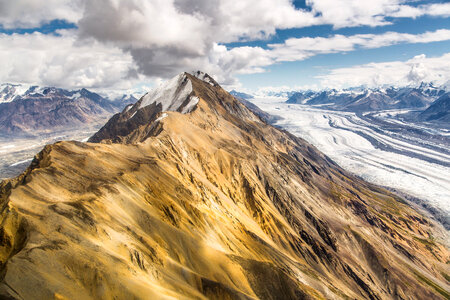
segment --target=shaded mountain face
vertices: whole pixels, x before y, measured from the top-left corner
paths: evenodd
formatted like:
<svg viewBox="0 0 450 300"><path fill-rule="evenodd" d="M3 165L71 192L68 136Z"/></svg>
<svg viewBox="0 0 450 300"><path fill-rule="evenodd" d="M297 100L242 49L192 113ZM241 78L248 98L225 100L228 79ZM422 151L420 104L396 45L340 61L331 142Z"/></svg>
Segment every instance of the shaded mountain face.
<svg viewBox="0 0 450 300"><path fill-rule="evenodd" d="M438 99L424 111L420 113L418 117L420 121L437 122L442 122L448 124L450 123L450 93L446 93Z"/></svg>
<svg viewBox="0 0 450 300"><path fill-rule="evenodd" d="M241 92L235 91L237 90L233 90L229 92L231 93L230 94L236 98L239 99L247 100L252 99L255 97L252 95Z"/></svg>
<svg viewBox="0 0 450 300"><path fill-rule="evenodd" d="M308 91L304 92L295 92L287 101L287 103L296 104L323 105L327 108L344 111L361 112L375 111L393 109L423 109L429 106L432 102L445 93L445 90L435 87L431 84L422 83L420 86L413 88L409 87L397 88L392 87L385 89L363 89L333 90L317 92Z"/></svg>
<svg viewBox="0 0 450 300"><path fill-rule="evenodd" d="M0 243L1 275L0 294L8 298L109 299L151 299L156 298L203 299L444 299L449 296L448 271L449 252L439 225L410 208L403 200L384 190L369 184L347 173L303 140L266 124L204 73L182 73L112 118L91 140L96 143L61 142L48 146L38 154L24 175L1 183L2 222Z"/></svg>
<svg viewBox="0 0 450 300"><path fill-rule="evenodd" d="M266 123L271 124L275 123L276 121L280 119L280 117L275 115L272 115L260 109L258 106L247 100L239 98L235 98L239 101L248 109L261 119L262 121Z"/></svg>
<svg viewBox="0 0 450 300"><path fill-rule="evenodd" d="M23 93L24 87L17 85L2 85L3 88L0 92L0 106L0 131L2 136L33 135L37 135L42 133L69 129L89 124L104 123L111 115L131 102L136 102L135 98L131 96L125 96L117 101L111 101L97 94L84 89L76 91L71 91L50 87L48 88L30 87Z"/></svg>

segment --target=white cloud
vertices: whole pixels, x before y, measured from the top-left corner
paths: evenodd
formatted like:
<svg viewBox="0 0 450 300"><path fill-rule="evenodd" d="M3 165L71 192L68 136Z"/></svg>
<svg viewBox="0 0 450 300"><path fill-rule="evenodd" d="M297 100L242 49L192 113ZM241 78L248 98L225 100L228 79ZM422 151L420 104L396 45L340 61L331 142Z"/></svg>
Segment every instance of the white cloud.
<svg viewBox="0 0 450 300"><path fill-rule="evenodd" d="M120 47L132 55L142 73L149 76L159 76L168 77L183 70L198 68L215 69L214 62L224 66L226 70L219 72L223 74L234 66L238 68L243 64L241 60L259 50L247 48L232 50L230 54L224 55L218 44L246 39L261 39L273 34L278 29L308 26L317 23L312 13L296 9L290 0L249 0L245 1L223 0L156 0L152 1L138 0L121 1L117 0L85 1L84 15L78 23L81 38L92 38L105 43L109 43ZM263 71L257 67L262 56L258 55L255 63L247 64L251 66L249 70L243 69L239 72ZM233 62L230 57L236 57Z"/></svg>
<svg viewBox="0 0 450 300"><path fill-rule="evenodd" d="M425 15L444 17L450 16L450 3L434 3L416 6L407 5L408 1L402 0L373 0L369 1L353 0L307 0L306 2L312 11L296 10L291 0L249 0L243 1L223 0L92 0L0 0L0 23L6 28L13 28L17 27L26 28L37 26L55 19L63 19L76 23L83 15L94 16L105 16L105 20L97 19L100 28L104 29L107 34L111 34L114 28L101 26L107 24L110 17L124 21L116 23L118 32L126 28L138 30L137 36L146 30L155 32L156 36L170 33L162 39L170 39L171 35L181 30L187 32L195 23L206 24L215 29L218 36L225 39L217 42L225 42L236 39L261 37L274 32L275 28L298 28L318 24L330 24L336 27L346 27L366 25L373 26L382 26L390 23L385 17L417 17ZM142 24L152 24L154 28L166 28L161 32L149 28L141 29ZM178 26L184 23L186 28Z"/></svg>
<svg viewBox="0 0 450 300"><path fill-rule="evenodd" d="M205 68L210 70L227 74L248 74L265 72L265 68L274 64L282 62L295 61L300 61L319 54L346 52L353 51L359 49L370 49L383 47L403 43L426 43L450 40L450 30L444 29L431 32L427 32L420 34L410 34L391 32L387 32L379 35L371 34L360 34L351 36L335 35L328 37L320 37L312 38L308 37L295 39L291 38L280 44L269 44L269 49L264 49L260 47L240 47L226 50L224 46L217 46L210 55L215 58L209 61L216 68L212 68L206 63ZM230 79L226 82L233 83Z"/></svg>
<svg viewBox="0 0 450 300"><path fill-rule="evenodd" d="M370 34L363 34L350 36L336 35L325 38L321 37L311 38L289 39L283 43L270 45L268 49L257 47L240 47L229 49L215 42L205 55L186 55L183 50L164 47L160 48L135 48L124 50L113 43L99 42L91 38L78 40L76 30L62 31L61 37L37 33L24 35L0 35L0 56L5 62L0 70L0 81L26 82L42 85L52 85L71 88L82 87L115 89L129 88L140 80L150 81L170 76L183 71L203 70L215 76L219 82L227 86L234 86L238 84L234 76L238 74L249 74L265 72L267 67L280 62L303 60L317 54L353 51L360 48L376 48L401 43L425 43L450 39L450 30L443 29L416 35L391 32L378 35ZM151 79L138 74L147 74Z"/></svg>
<svg viewBox="0 0 450 300"><path fill-rule="evenodd" d="M338 28L364 25L377 26L389 24L385 19L385 16L399 5L400 0L373 0L369 1L353 0L307 0L307 4L311 6L314 12L319 13L323 23L331 24Z"/></svg>
<svg viewBox="0 0 450 300"><path fill-rule="evenodd" d="M414 18L426 15L433 16L446 17L450 16L450 3L436 3L417 6L405 5L406 0L372 0L368 1L356 0L307 0L307 4L312 7L313 12L318 14L322 23L332 25L336 28L360 26L362 25L373 26L381 26L391 24L387 17L405 17Z"/></svg>
<svg viewBox="0 0 450 300"><path fill-rule="evenodd" d="M353 51L358 48L373 48L402 43L421 43L448 39L450 31L444 30L417 35L405 34L391 32L379 35L372 34L348 36L337 35L325 38L311 38L289 39L283 44L269 45L269 50L258 47L240 47L227 50L221 43L243 40L262 39L274 33L278 29L303 27L318 24L332 24L337 27L367 25L382 25L386 23L384 18L404 7L399 0L374 0L370 1L350 0L312 0L307 2L313 7L312 11L295 9L290 0L248 0L244 1L226 0L156 0L152 1L138 0L98 0L86 2L84 14L79 23L81 37L91 38L118 46L131 54L141 73L151 77L169 77L184 70L202 69L213 74L226 84L235 84L234 75L264 72L266 67L278 62L302 60L320 53Z"/></svg>
<svg viewBox="0 0 450 300"><path fill-rule="evenodd" d="M287 40L281 44L273 44L268 46L272 49L270 55L277 61L295 61L304 59L318 54L342 52L352 51L358 49L370 49L383 47L403 43L426 43L450 40L450 30L444 29L431 32L427 32L420 34L412 34L393 32L388 32L381 34L359 34L351 36L337 35L326 37L320 37L312 38L308 37L302 38L292 38Z"/></svg>
<svg viewBox="0 0 450 300"><path fill-rule="evenodd" d="M396 85L401 86L411 84L417 84L421 82L433 82L439 85L445 85L450 77L450 52L439 57L427 57L423 54L414 57L406 61L397 61L378 63L373 63L345 68L332 69L328 74L316 77L320 80L322 87L333 88L338 88L365 85L371 87L383 85Z"/></svg>
<svg viewBox="0 0 450 300"><path fill-rule="evenodd" d="M415 18L426 15L438 17L450 17L450 3L435 3L433 4L422 5L415 7L411 6L403 5L398 6L394 12L389 15L393 17L398 17Z"/></svg>
<svg viewBox="0 0 450 300"><path fill-rule="evenodd" d="M0 81L20 81L69 86L110 87L123 81L129 85L131 81L129 74L148 79L166 78L180 72L201 69L210 73L225 85L237 85L234 75L265 72L268 66L281 62L302 60L321 53L345 52L361 48L376 48L401 43L423 43L449 39L449 29L415 35L391 32L378 35L368 34L348 36L338 35L322 38L293 38L266 48L256 47L240 47L229 49L220 44L235 41L264 39L275 33L277 29L297 28L322 24L331 24L336 27L369 25L370 26L387 25L386 16L416 17L422 15L449 16L450 3L438 3L413 7L403 0L308 0L307 4L311 6L311 11L296 9L290 0L94 0L23 0L15 1L0 0L0 22L5 27L33 27L57 18L77 23L79 29L61 37L47 37L37 34L18 36L0 36L0 48L4 54L5 66L0 72ZM15 51L11 51L12 43L17 43Z"/></svg>
<svg viewBox="0 0 450 300"><path fill-rule="evenodd" d="M57 19L62 19L71 22L77 22L82 15L81 4L81 0L11 0L0 0L0 24L5 28L29 28L38 27L44 23Z"/></svg>
<svg viewBox="0 0 450 300"><path fill-rule="evenodd" d="M87 87L122 88L130 85L133 80L130 76L133 65L131 56L123 53L121 48L106 46L94 41L80 43L73 31L61 31L61 36L46 35L39 33L21 35L17 34L10 35L0 34L0 55L2 62L2 68L0 68L0 82L17 82L50 86L56 86L72 88L81 87Z"/></svg>

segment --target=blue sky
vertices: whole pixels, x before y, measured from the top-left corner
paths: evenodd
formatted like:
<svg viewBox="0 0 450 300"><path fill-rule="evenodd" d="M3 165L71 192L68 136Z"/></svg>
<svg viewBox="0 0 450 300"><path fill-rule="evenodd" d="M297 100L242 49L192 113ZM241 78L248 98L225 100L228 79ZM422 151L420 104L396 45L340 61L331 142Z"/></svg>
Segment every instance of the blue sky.
<svg viewBox="0 0 450 300"><path fill-rule="evenodd" d="M247 91L313 88L317 89L366 85L394 84L398 85L417 84L421 81L432 81L442 85L449 83L450 15L450 1L373 0L369 2L349 0L266 1L198 0L157 1L147 0L120 1L54 0L42 1L22 0L8 2L0 14L0 52L4 66L0 72L0 81L42 85L54 85L69 88L83 87L101 90L119 91L150 88L180 72L201 69L211 74L226 87Z"/></svg>
<svg viewBox="0 0 450 300"><path fill-rule="evenodd" d="M47 34L58 35L58 30L71 29L77 29L77 25L68 21L59 19L56 19L51 21L41 24L39 26L27 28L22 28L18 27L12 28L4 28L0 24L0 33L9 34L7 35L18 34L22 34L20 35L28 34L36 32Z"/></svg>
<svg viewBox="0 0 450 300"><path fill-rule="evenodd" d="M292 87L318 84L316 76L326 74L331 69L349 67L356 65L394 61L404 61L423 53L428 57L440 57L450 51L450 40L436 42L424 43L407 43L371 49L361 49L353 51L318 55L301 61L277 63L267 68L267 72L258 74L238 75L239 80L245 88L252 90L266 86L287 86ZM277 30L276 34L268 40L229 43L225 45L230 48L246 46L257 46L265 48L268 44L281 43L289 38L314 37L326 37L337 34L348 36L358 34L381 34L387 32L397 32L415 34L442 29L450 29L450 17L441 18L424 16L416 18L389 18L391 25L371 27L367 26L334 29L332 25L324 25L314 26L297 29Z"/></svg>
<svg viewBox="0 0 450 300"><path fill-rule="evenodd" d="M251 89L255 89L266 86L292 86L290 87L318 84L316 76L328 73L330 69L341 68L371 63L377 63L393 61L404 61L418 55L424 54L428 57L439 57L449 52L450 46L450 41L445 41L422 44L404 44L396 45L374 49L364 49L342 53L321 54L302 61L279 63L268 67L266 73L243 75L238 75L239 80L243 86ZM409 31L401 31L409 33Z"/></svg>

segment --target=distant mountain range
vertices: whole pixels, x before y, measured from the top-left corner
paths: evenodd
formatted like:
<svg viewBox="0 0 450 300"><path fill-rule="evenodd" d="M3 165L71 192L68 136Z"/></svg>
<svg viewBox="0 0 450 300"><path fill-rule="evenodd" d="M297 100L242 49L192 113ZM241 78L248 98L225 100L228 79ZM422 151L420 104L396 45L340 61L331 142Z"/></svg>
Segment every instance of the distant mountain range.
<svg viewBox="0 0 450 300"><path fill-rule="evenodd" d="M318 105L322 105L327 108L337 110L359 112L375 111L393 109L424 109L431 105L434 101L447 92L442 88L436 87L430 83L423 83L417 87L402 87L372 88L353 89L335 90L335 89L317 92L309 91L302 91L294 93L287 101L287 103L297 104Z"/></svg>
<svg viewBox="0 0 450 300"><path fill-rule="evenodd" d="M443 95L430 105L426 110L419 114L418 118L422 121L428 121L430 122L435 121L446 122L448 125L450 122L450 93L446 93Z"/></svg>
<svg viewBox="0 0 450 300"><path fill-rule="evenodd" d="M345 111L359 113L398 109L403 109L411 111L401 116L409 121L430 122L444 124L448 124L450 119L449 102L449 94L448 87L438 87L430 83L422 83L418 86L396 87L391 86L376 88L367 88L361 87L344 89L340 90L334 89L318 91L306 90L308 91L286 91L277 93L275 92L266 93L265 96L270 97L277 97L288 98L287 103L319 106L325 109L340 111ZM254 97L251 95L233 90L229 93L239 99L248 100Z"/></svg>
<svg viewBox="0 0 450 300"><path fill-rule="evenodd" d="M242 99L247 100L255 98L253 97L255 96L246 93L235 91L237 90L233 90L229 92L231 95L238 99Z"/></svg>
<svg viewBox="0 0 450 300"><path fill-rule="evenodd" d="M103 97L86 89L75 90L71 91L59 88L49 87L28 86L9 84L2 84L0 87L0 131L2 136L21 135L36 135L45 132L49 132L73 128L77 126L84 126L97 123L102 123L113 114L123 109L126 105L138 101L133 95L125 95L116 99L111 99Z"/></svg>

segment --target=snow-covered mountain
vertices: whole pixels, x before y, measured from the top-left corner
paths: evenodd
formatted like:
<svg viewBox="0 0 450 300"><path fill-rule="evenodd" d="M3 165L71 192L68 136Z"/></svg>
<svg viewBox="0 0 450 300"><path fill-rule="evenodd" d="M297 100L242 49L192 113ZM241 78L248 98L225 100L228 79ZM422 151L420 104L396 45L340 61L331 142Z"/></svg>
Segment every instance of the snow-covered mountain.
<svg viewBox="0 0 450 300"><path fill-rule="evenodd" d="M233 90L229 92L231 95L238 99L249 100L249 99L253 99L254 97L254 96L243 92L239 92L235 90Z"/></svg>
<svg viewBox="0 0 450 300"><path fill-rule="evenodd" d="M17 96L22 95L26 93L30 87L30 86L26 85L14 84L4 83L6 84L0 84L0 103L4 103L13 101Z"/></svg>
<svg viewBox="0 0 450 300"><path fill-rule="evenodd" d="M339 90L334 89L316 92L312 91L300 91L293 94L287 101L287 103L296 104L321 105L333 110L337 110L359 112L374 111L392 109L425 109L446 92L444 88L437 87L430 83L423 83L415 87L392 87L370 88L355 88Z"/></svg>
<svg viewBox="0 0 450 300"><path fill-rule="evenodd" d="M437 99L433 104L429 106L426 110L419 114L419 120L423 121L434 122L438 121L439 122L446 122L448 125L450 122L450 92L446 93Z"/></svg>
<svg viewBox="0 0 450 300"><path fill-rule="evenodd" d="M2 136L21 135L34 135L44 132L49 132L94 124L98 122L104 122L104 120L130 103L136 102L136 98L130 95L125 95L120 98L111 100L86 89L72 90L72 91L54 87L44 87L9 84L2 84L0 87L0 131Z"/></svg>

